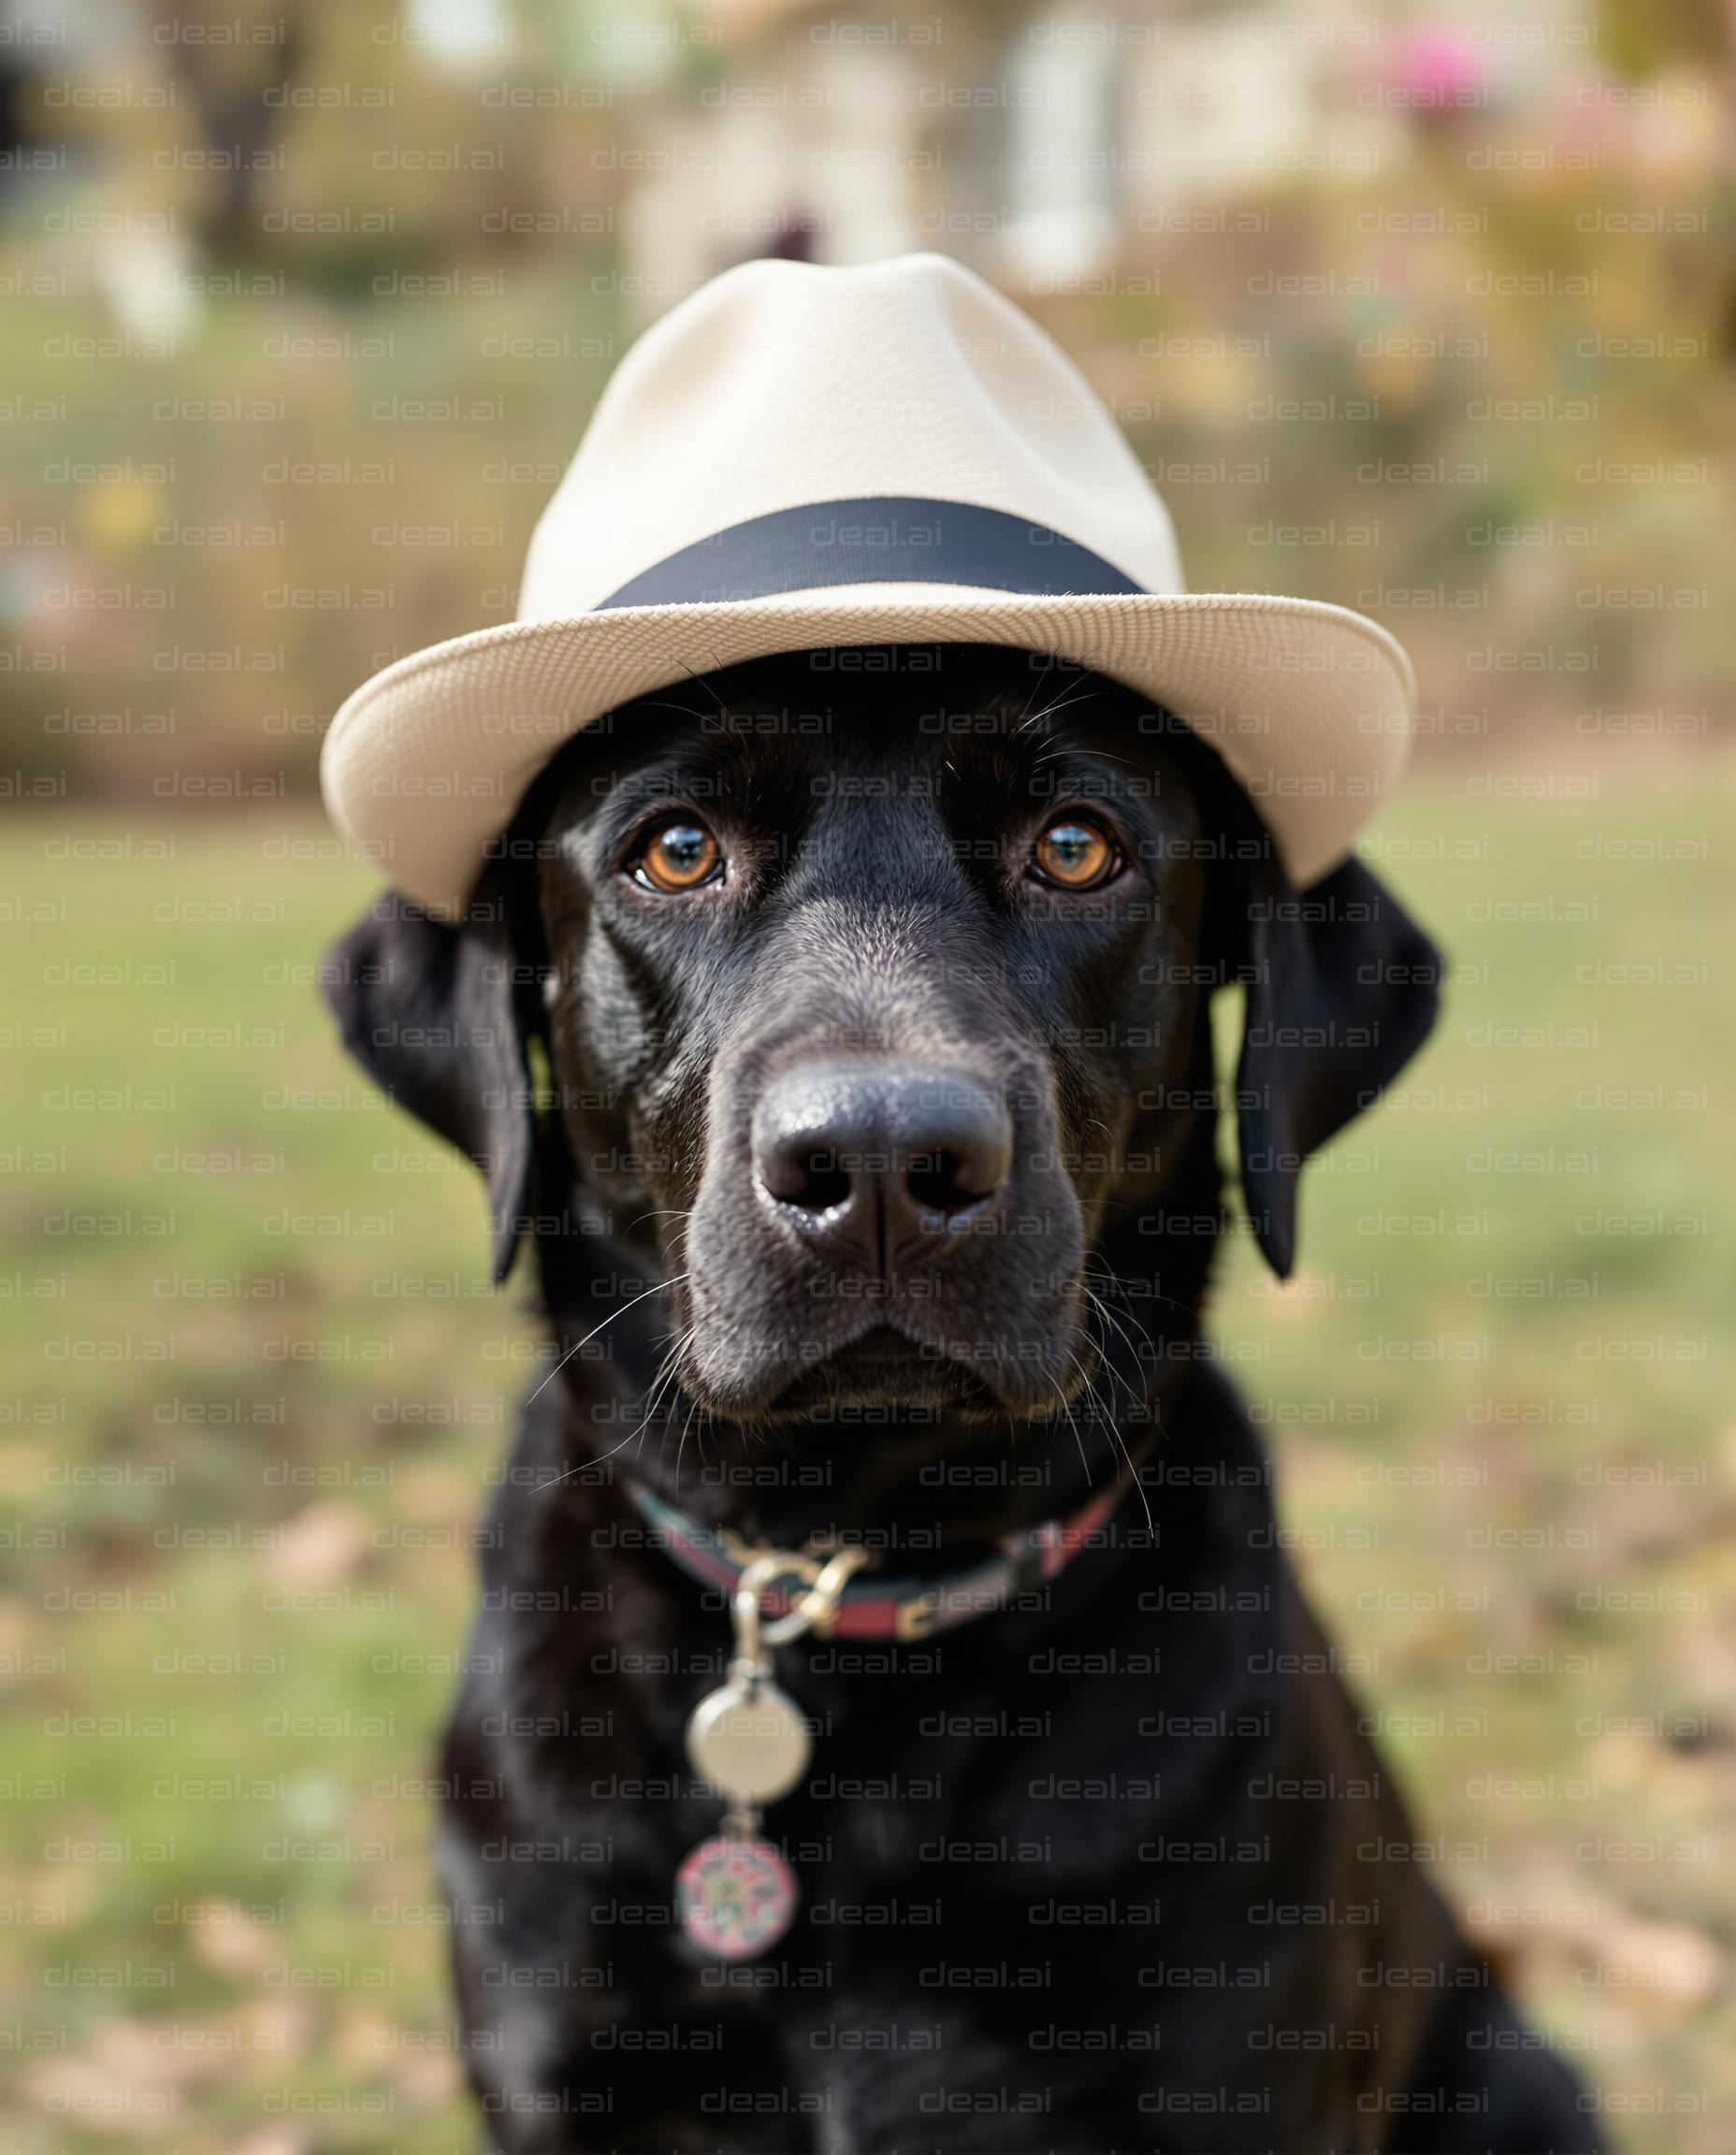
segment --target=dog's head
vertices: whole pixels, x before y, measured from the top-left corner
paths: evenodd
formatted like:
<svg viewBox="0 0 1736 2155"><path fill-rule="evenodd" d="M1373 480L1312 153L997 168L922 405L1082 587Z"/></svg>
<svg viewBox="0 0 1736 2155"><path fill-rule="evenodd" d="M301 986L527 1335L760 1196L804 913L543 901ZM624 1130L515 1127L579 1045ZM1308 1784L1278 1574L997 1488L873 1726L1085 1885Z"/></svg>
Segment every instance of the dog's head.
<svg viewBox="0 0 1736 2155"><path fill-rule="evenodd" d="M1309 1154L1376 1095L1426 1035L1435 1006L1436 954L1386 892L1353 861L1299 899L1253 812L1208 747L1126 689L1017 653L959 648L806 654L739 669L623 709L571 744L533 789L459 928L388 898L332 955L327 989L351 1049L396 1099L476 1159L491 1190L496 1275L505 1275L523 1227L601 1208L619 1245L652 1253L669 1283L661 1323L680 1394L725 1421L764 1423L876 1403L1017 1419L1053 1410L1087 1381L1094 1347L1092 1253L1155 1255L1131 1233L1153 1219L1203 1252L1217 1223L1208 993L1228 981L1245 986L1247 1017L1236 1084L1243 1194L1261 1249L1280 1274L1293 1266L1298 1172Z"/></svg>

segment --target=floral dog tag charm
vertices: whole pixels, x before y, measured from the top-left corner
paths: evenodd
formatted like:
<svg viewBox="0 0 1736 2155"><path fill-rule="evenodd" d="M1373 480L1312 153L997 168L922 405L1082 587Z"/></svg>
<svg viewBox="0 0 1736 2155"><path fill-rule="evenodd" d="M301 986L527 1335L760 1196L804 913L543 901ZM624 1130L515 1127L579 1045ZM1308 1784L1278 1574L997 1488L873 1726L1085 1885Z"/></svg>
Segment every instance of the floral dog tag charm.
<svg viewBox="0 0 1736 2155"><path fill-rule="evenodd" d="M763 1840L734 1837L727 1833L700 1844L685 1860L676 1877L683 1930L703 1949L729 1961L751 1959L775 1945L787 1931L795 1914L799 1892L794 1875L775 1846Z"/></svg>

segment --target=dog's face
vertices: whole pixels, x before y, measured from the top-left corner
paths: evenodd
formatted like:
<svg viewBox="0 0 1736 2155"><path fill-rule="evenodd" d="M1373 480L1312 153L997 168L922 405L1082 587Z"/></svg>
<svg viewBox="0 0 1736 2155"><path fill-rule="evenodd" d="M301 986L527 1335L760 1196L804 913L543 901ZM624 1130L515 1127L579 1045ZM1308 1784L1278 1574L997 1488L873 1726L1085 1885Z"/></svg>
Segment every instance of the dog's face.
<svg viewBox="0 0 1736 2155"><path fill-rule="evenodd" d="M1088 1368L1082 1269L1136 1126L1185 1077L1200 1000L1192 983L1203 906L1202 818L1175 748L1139 729L1134 699L1003 653L942 671L828 678L790 661L741 672L691 716L644 712L576 760L543 825L540 875L552 1067L576 1160L616 1218L652 1222L674 1291L680 1388L716 1415L765 1419L826 1406L910 1403L1026 1416L1074 1393Z"/></svg>
<svg viewBox="0 0 1736 2155"><path fill-rule="evenodd" d="M1020 654L956 647L937 653L807 654L728 673L629 707L570 745L533 789L465 929L442 929L389 900L337 953L328 986L352 1047L403 1103L468 1150L490 1177L501 1270L525 1215L571 1216L574 1179L625 1243L654 1252L669 1280L670 1381L715 1417L763 1425L840 1409L921 1405L966 1418L1026 1418L1061 1409L1089 1379L1097 1344L1091 1264L1117 1231L1178 1204L1196 1239L1215 1227L1216 1182L1179 1173L1212 1151L1208 991L1226 976L1246 982L1250 1015L1237 1084L1244 1193L1266 1254L1289 1269L1299 1164L1403 1063L1428 1027L1437 965L1428 945L1354 863L1299 902L1253 815L1208 748L1122 688ZM539 1115L525 1056L540 1036L553 1085Z"/></svg>

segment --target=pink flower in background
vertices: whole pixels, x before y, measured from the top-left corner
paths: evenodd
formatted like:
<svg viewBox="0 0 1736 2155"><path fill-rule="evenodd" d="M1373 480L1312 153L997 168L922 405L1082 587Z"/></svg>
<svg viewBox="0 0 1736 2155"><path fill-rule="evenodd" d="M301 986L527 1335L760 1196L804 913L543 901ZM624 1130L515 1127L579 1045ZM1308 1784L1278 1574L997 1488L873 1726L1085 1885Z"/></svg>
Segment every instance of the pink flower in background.
<svg viewBox="0 0 1736 2155"><path fill-rule="evenodd" d="M1395 39L1384 77L1388 88L1399 93L1411 108L1446 110L1477 104L1485 86L1486 72L1483 58L1460 29L1447 24L1423 24Z"/></svg>

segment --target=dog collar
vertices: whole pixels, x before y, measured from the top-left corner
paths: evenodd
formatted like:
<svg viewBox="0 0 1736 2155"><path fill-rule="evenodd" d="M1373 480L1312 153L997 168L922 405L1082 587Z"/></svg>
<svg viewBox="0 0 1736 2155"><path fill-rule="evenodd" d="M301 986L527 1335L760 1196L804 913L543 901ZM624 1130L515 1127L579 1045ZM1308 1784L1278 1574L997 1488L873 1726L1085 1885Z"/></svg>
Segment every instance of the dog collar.
<svg viewBox="0 0 1736 2155"><path fill-rule="evenodd" d="M1077 1512L999 1539L994 1555L968 1569L934 1581L913 1578L849 1583L805 1626L819 1635L914 1641L993 1613L1063 1572L1102 1529L1134 1480L1136 1471L1127 1470ZM728 1529L703 1526L633 1481L628 1490L664 1553L699 1583L731 1597L750 1566L760 1567L786 1554L748 1543ZM801 1588L791 1591L774 1582L761 1587L759 1604L765 1617L785 1621L809 1599ZM812 1575L838 1550L812 1549L781 1564L777 1575L812 1583Z"/></svg>
<svg viewBox="0 0 1736 2155"><path fill-rule="evenodd" d="M686 1749L699 1784L727 1804L721 1829L691 1850L675 1875L677 1907L683 1931L702 1952L731 1961L755 1958L779 1943L794 1918L801 1893L795 1874L779 1845L761 1833L762 1809L799 1785L812 1757L809 1728L797 1703L777 1687L770 1650L804 1635L920 1639L1009 1604L1015 1597L1059 1574L1092 1540L1136 1476L1143 1451L1115 1482L1071 1516L1000 1539L995 1555L973 1569L938 1581L855 1582L873 1560L861 1546L815 1547L802 1552L753 1547L727 1529L705 1528L631 1480L629 1493L659 1545L692 1577L728 1596L734 1648L723 1684L698 1701L686 1726ZM779 1582L798 1581L795 1593Z"/></svg>

